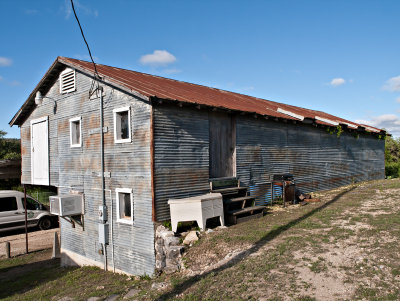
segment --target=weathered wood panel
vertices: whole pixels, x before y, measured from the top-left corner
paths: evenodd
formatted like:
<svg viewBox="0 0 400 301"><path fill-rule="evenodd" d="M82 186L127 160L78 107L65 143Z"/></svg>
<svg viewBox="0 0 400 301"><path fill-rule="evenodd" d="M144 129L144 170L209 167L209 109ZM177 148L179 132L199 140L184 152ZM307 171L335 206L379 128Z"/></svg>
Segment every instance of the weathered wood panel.
<svg viewBox="0 0 400 301"><path fill-rule="evenodd" d="M235 117L230 114L219 112L209 112L209 146L210 150L209 157L209 163L210 177L213 178L234 176L235 172L235 155L236 135L235 130L236 126Z"/></svg>

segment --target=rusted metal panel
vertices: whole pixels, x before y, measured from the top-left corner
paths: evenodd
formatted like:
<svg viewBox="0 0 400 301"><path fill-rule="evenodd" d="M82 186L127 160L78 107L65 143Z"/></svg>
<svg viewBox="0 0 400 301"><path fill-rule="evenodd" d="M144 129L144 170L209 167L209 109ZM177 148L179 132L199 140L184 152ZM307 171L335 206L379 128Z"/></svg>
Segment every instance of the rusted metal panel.
<svg viewBox="0 0 400 301"><path fill-rule="evenodd" d="M167 202L169 198L182 198L209 192L209 139L208 116L207 111L199 110L193 110L176 106L159 105L154 107L154 142L155 148L154 152L155 182L155 203L157 218L158 221L165 220L170 218L169 206Z"/></svg>
<svg viewBox="0 0 400 301"><path fill-rule="evenodd" d="M352 135L344 133L339 137L328 133L322 129L309 126L279 123L252 118L240 117L237 121L237 174L243 183L252 187L255 191L264 187L270 181L273 174L290 173L294 175L298 187L305 192L328 189L360 181L384 178L384 141L369 135L360 136L358 139Z"/></svg>
<svg viewBox="0 0 400 301"><path fill-rule="evenodd" d="M165 103L153 105L153 119L151 117L151 106L146 97L158 97L252 112L289 119L277 113L277 108L289 109L298 114L321 117L319 123L324 124L328 116L322 113L283 105L238 94L110 67L99 64L99 72L120 87L136 90L131 93L121 88L106 86L104 104L104 122L105 170L110 176L105 179L106 188L111 190L111 194L106 194L107 206L114 211L112 220L116 221L115 188L133 188L135 222L133 226L114 222L113 227L115 254L115 268L134 274L152 274L154 269L154 227L152 219L154 201L157 221L169 219L168 199L187 197L208 192L209 166L209 107L199 109L174 106ZM338 138L310 125L277 122L236 115L236 172L241 181L257 190L276 173L293 173L297 182L305 192L335 187L355 181L384 177L384 141L365 135L357 139L346 131ZM102 263L102 257L98 254L97 227L97 208L101 203L100 152L99 148L100 140L99 98L89 99L87 94L92 81L81 70L89 73L91 65L81 61L60 59L77 68L77 91L69 94L59 95L57 79L48 90L42 105L35 108L21 126L22 148L22 178L25 183L30 182L30 151L29 120L45 116L49 116L50 162L50 184L59 187L61 192L68 192L70 186L83 187L85 195L85 231L71 228L69 224L62 222L62 247ZM113 109L131 106L132 143L115 144L113 134ZM78 116L82 117L82 148L70 148L69 129L69 119ZM153 133L154 155L151 149ZM150 130L153 121L154 133ZM141 100L136 92L144 96Z"/></svg>
<svg viewBox="0 0 400 301"><path fill-rule="evenodd" d="M113 212L112 221L115 268L133 274L153 274L155 262L154 251L154 226L151 218L152 210L150 158L150 104L107 85L104 90L104 125L107 129L104 134L105 150L105 171L111 175L105 179L106 189L106 202L111 224L111 212ZM85 196L85 231L77 225L74 230L68 222L61 221L62 248L75 252L92 260L103 263L103 257L98 254L98 207L102 202L101 185L100 135L99 98L89 99L88 93L92 80L80 72L76 72L76 92L60 95L57 80L48 92L42 104L34 110L21 127L22 147L30 150L29 125L29 120L43 116L49 116L50 170L50 184L59 187L59 193L68 193L71 187L82 188ZM131 106L131 143L115 144L113 126L113 108ZM115 188L131 188L133 192L135 221L133 225L122 224L117 222ZM70 136L69 119L81 115L82 129L82 148L70 148ZM29 183L30 163L30 151L23 154L23 178ZM112 253L110 245L107 252L109 265L112 265Z"/></svg>
<svg viewBox="0 0 400 301"><path fill-rule="evenodd" d="M310 120L316 124L332 126L341 126L345 129L366 131L374 133L384 132L383 130L368 126L358 124L320 111L316 111L267 100L222 90L161 77L99 64L96 64L98 72L104 81L111 83L116 86L129 93L134 93L140 96L151 98L152 97L208 106L243 112L254 113L271 117L302 122ZM39 84L48 84L54 75L64 64L90 74L94 72L92 63L74 59L62 57L58 57ZM32 108L32 104L34 100L34 92L40 88L37 86L23 106L13 118L9 124L20 124L21 121Z"/></svg>

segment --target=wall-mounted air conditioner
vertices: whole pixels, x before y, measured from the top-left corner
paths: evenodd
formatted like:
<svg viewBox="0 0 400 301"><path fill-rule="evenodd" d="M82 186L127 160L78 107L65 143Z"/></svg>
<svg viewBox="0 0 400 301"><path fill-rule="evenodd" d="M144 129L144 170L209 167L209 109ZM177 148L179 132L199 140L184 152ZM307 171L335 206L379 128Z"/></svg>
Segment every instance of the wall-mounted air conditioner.
<svg viewBox="0 0 400 301"><path fill-rule="evenodd" d="M80 215L84 213L83 206L83 195L75 194L69 194L67 195L58 195L49 197L50 205L50 212L55 215L62 216L67 216Z"/></svg>

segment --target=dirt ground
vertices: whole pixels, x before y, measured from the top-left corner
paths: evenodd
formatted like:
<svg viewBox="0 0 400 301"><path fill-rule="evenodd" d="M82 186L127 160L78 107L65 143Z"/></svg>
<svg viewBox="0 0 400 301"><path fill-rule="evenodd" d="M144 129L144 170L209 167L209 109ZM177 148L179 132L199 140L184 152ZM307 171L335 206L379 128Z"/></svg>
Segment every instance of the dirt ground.
<svg viewBox="0 0 400 301"><path fill-rule="evenodd" d="M215 229L209 233L201 233L199 241L185 251L182 258L184 266L183 271L170 275L162 274L156 277L129 277L103 271L97 268L60 268L58 260L50 260L51 250L44 251L16 257L11 260L0 259L0 272L9 276L0 280L0 300L86 300L91 296L103 300L109 296L116 295L118 300L254 300L268 301L289 300L305 301L316 300L400 300L400 179L367 182L313 194L322 201L304 206L292 205L286 208L272 207L264 217L222 229ZM21 243L24 248L23 234Z"/></svg>
<svg viewBox="0 0 400 301"><path fill-rule="evenodd" d="M262 219L242 225L231 226L226 234L212 233L203 239L185 255L187 269L183 272L194 280L185 282L186 287L177 290L183 295L199 295L199 289L208 287L206 291L216 293L217 283L223 283L231 292L223 292L219 299L231 298L236 294L239 299L278 300L400 300L400 183L397 179L390 181L378 181L345 187L313 195L321 199L321 203L310 204L303 207L295 205L285 209L273 210ZM206 299L212 296L205 293L202 298Z"/></svg>
<svg viewBox="0 0 400 301"><path fill-rule="evenodd" d="M51 230L41 231L30 231L28 234L28 246L30 252L52 248L54 237L54 233L57 232L59 237L59 228L49 229ZM9 234L3 232L0 238L0 257L5 256L5 242L10 242L11 256L15 256L17 255L24 254L26 249L25 242L25 233L21 234L6 235Z"/></svg>

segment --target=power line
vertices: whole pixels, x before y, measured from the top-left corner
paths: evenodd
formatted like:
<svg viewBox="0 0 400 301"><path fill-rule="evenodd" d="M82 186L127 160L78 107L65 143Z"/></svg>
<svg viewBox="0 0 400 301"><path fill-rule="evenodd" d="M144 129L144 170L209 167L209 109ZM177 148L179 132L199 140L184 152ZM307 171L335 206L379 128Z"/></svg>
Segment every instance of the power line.
<svg viewBox="0 0 400 301"><path fill-rule="evenodd" d="M76 13L74 6L73 0L70 0L74 14L75 17L80 29L81 33L81 34L86 45L92 62L94 67L95 74L95 78L96 76L100 79L100 77L97 71L96 65L94 61L91 53L90 48L87 42L85 37L79 20Z"/></svg>

